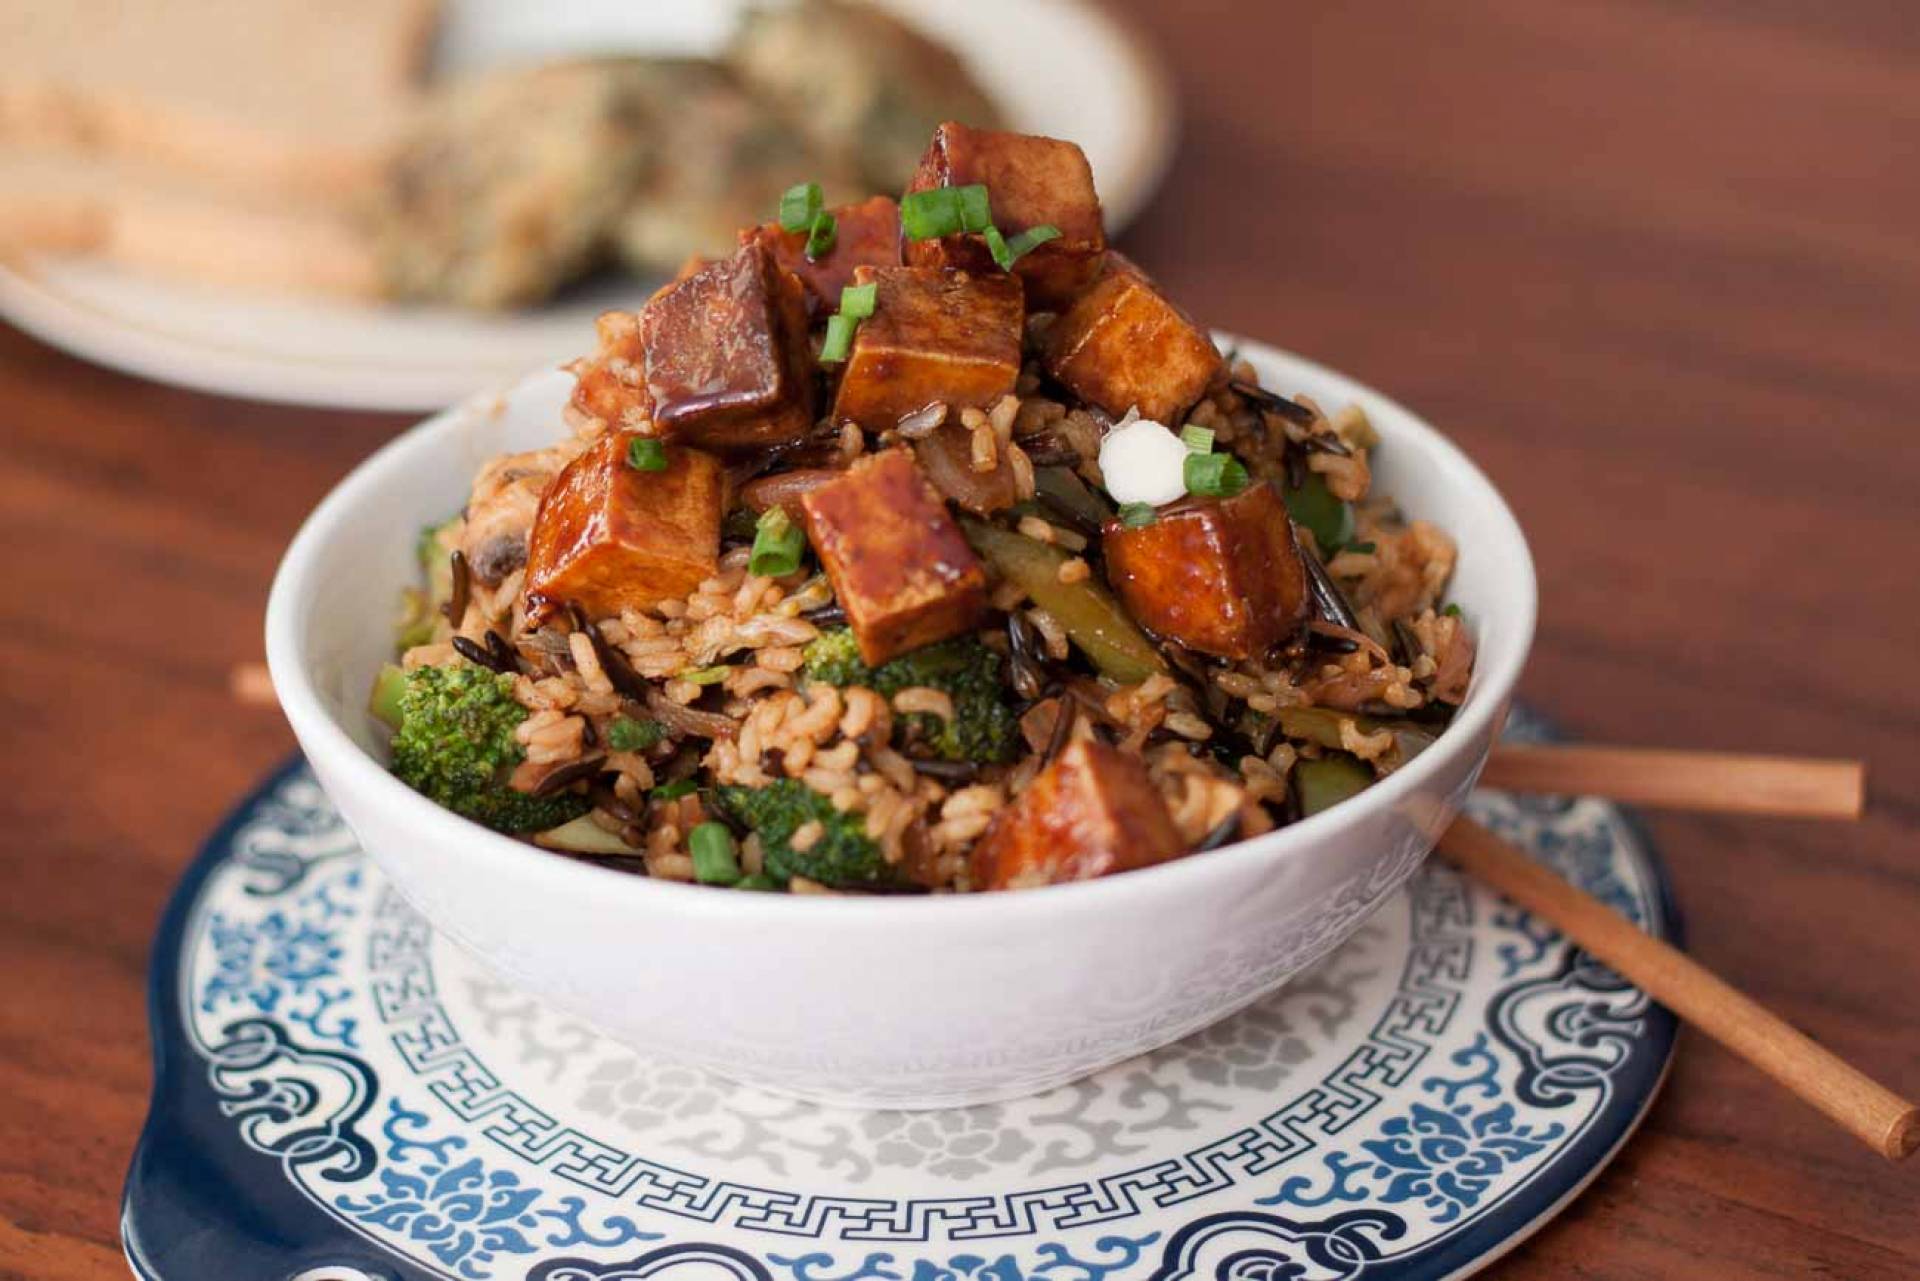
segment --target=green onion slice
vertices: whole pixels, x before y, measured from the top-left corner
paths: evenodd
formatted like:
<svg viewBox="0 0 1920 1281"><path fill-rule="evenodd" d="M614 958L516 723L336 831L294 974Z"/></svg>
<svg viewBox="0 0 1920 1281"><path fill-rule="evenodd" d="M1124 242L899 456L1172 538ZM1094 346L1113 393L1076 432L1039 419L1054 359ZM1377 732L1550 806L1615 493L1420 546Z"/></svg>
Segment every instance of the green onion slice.
<svg viewBox="0 0 1920 1281"><path fill-rule="evenodd" d="M1053 224L1039 224L1016 234L1005 241L1009 260L1004 266L1009 266L1034 249L1047 242L1059 238L1062 233Z"/></svg>
<svg viewBox="0 0 1920 1281"><path fill-rule="evenodd" d="M862 285L843 286L839 304L839 313L855 320L865 319L873 315L877 300L877 283L869 283Z"/></svg>
<svg viewBox="0 0 1920 1281"><path fill-rule="evenodd" d="M1191 452L1202 454L1212 453L1215 435L1213 430L1189 424L1181 427L1180 438Z"/></svg>
<svg viewBox="0 0 1920 1281"><path fill-rule="evenodd" d="M824 342L818 358L822 364L830 364L842 362L847 358L858 321L853 317L840 312L828 318Z"/></svg>
<svg viewBox="0 0 1920 1281"><path fill-rule="evenodd" d="M900 208L902 230L910 239L921 240L961 233L966 229L960 189L941 187L910 193L903 197Z"/></svg>
<svg viewBox="0 0 1920 1281"><path fill-rule="evenodd" d="M784 508L777 505L767 509L759 518L749 560L749 572L756 576L781 577L795 572L799 567L806 543L803 531L794 524Z"/></svg>
<svg viewBox="0 0 1920 1281"><path fill-rule="evenodd" d="M831 251L837 239L837 224L832 214L821 209L812 219L804 252L808 261L814 261Z"/></svg>
<svg viewBox="0 0 1920 1281"><path fill-rule="evenodd" d="M823 195L821 186L816 182L806 182L790 187L781 197L778 210L778 221L783 230L791 232L805 231L812 228L823 207Z"/></svg>
<svg viewBox="0 0 1920 1281"><path fill-rule="evenodd" d="M1248 484L1248 474L1244 465L1231 454L1209 454L1190 453L1186 458L1183 471L1185 485L1189 492L1197 496L1223 498L1238 494Z"/></svg>
<svg viewBox="0 0 1920 1281"><path fill-rule="evenodd" d="M702 884L717 885L733 885L742 878L731 831L718 822L705 822L696 826L689 835L689 845L695 879Z"/></svg>
<svg viewBox="0 0 1920 1281"><path fill-rule="evenodd" d="M1137 502L1124 504L1119 509L1119 520L1125 528L1139 528L1151 525L1156 521L1156 510L1152 504Z"/></svg>
<svg viewBox="0 0 1920 1281"><path fill-rule="evenodd" d="M959 211L962 230L980 234L992 226L992 221L988 188L983 184L973 184L954 189Z"/></svg>
<svg viewBox="0 0 1920 1281"><path fill-rule="evenodd" d="M652 789L648 794L649 801L668 801L678 799L693 794L697 789L697 783L691 778L683 778L662 784Z"/></svg>
<svg viewBox="0 0 1920 1281"><path fill-rule="evenodd" d="M1004 270L1011 269L1014 259L1008 244L996 226L989 225L984 231L983 236L994 262Z"/></svg>
<svg viewBox="0 0 1920 1281"><path fill-rule="evenodd" d="M686 669L676 673L677 678L698 686L718 684L725 680L733 669L726 665L716 665L707 667Z"/></svg>
<svg viewBox="0 0 1920 1281"><path fill-rule="evenodd" d="M645 472L659 472L667 469L668 461L663 443L658 440L646 437L636 437L630 442L627 457L628 465L634 469Z"/></svg>

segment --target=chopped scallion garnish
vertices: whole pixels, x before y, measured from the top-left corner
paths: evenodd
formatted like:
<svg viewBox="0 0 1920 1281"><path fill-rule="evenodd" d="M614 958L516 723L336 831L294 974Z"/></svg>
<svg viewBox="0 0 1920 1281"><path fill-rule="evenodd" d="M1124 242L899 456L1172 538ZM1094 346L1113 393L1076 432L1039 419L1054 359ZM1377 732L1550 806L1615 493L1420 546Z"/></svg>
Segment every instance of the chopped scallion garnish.
<svg viewBox="0 0 1920 1281"><path fill-rule="evenodd" d="M1183 475L1187 490L1196 496L1223 498L1238 494L1248 484L1248 474L1244 465L1230 453L1190 453L1185 460Z"/></svg>
<svg viewBox="0 0 1920 1281"><path fill-rule="evenodd" d="M842 362L847 359L858 320L841 312L828 318L825 335L819 359L822 364L830 364Z"/></svg>
<svg viewBox="0 0 1920 1281"><path fill-rule="evenodd" d="M985 232L992 224L989 192L984 184L973 184L953 189L957 198L962 229L967 232L978 233Z"/></svg>
<svg viewBox="0 0 1920 1281"><path fill-rule="evenodd" d="M666 737L665 727L656 721L619 717L609 723L606 733L607 742L614 750L635 752L648 750L662 741Z"/></svg>
<svg viewBox="0 0 1920 1281"><path fill-rule="evenodd" d="M627 462L633 469L646 472L659 472L667 469L668 461L664 446L659 440L646 437L635 437L629 444Z"/></svg>
<svg viewBox="0 0 1920 1281"><path fill-rule="evenodd" d="M821 209L812 220L804 252L808 261L814 261L831 251L837 239L837 224L832 214Z"/></svg>
<svg viewBox="0 0 1920 1281"><path fill-rule="evenodd" d="M1189 424L1181 427L1180 438L1191 452L1202 454L1212 453L1215 435L1213 430Z"/></svg>
<svg viewBox="0 0 1920 1281"><path fill-rule="evenodd" d="M1141 502L1123 504L1119 509L1119 520L1125 528L1140 528L1153 524L1156 519L1156 510L1153 505Z"/></svg>
<svg viewBox="0 0 1920 1281"><path fill-rule="evenodd" d="M839 304L839 314L858 320L870 317L874 312L877 300L877 283L843 286Z"/></svg>
<svg viewBox="0 0 1920 1281"><path fill-rule="evenodd" d="M697 783L691 778L683 778L662 784L652 789L648 794L649 801L668 801L678 799L693 794L697 789Z"/></svg>
<svg viewBox="0 0 1920 1281"><path fill-rule="evenodd" d="M1011 269L1014 259L1008 244L996 226L988 225L982 234L991 255L996 264L1004 270Z"/></svg>
<svg viewBox="0 0 1920 1281"><path fill-rule="evenodd" d="M823 195L821 186L816 182L806 182L790 187L781 197L778 212L778 221L782 229L790 232L807 231L812 228L823 207Z"/></svg>
<svg viewBox="0 0 1920 1281"><path fill-rule="evenodd" d="M695 879L702 884L717 885L733 885L742 878L732 834L725 826L717 822L706 822L695 826L689 836L689 846Z"/></svg>
<svg viewBox="0 0 1920 1281"><path fill-rule="evenodd" d="M965 226L959 189L941 187L906 194L901 201L900 210L902 230L910 240L924 240L964 232Z"/></svg>
<svg viewBox="0 0 1920 1281"><path fill-rule="evenodd" d="M756 576L781 577L795 572L799 567L805 547L804 532L793 523L784 508L774 505L759 517L749 559L749 572Z"/></svg>
<svg viewBox="0 0 1920 1281"><path fill-rule="evenodd" d="M677 678L698 686L718 684L725 680L733 669L725 664L700 668L684 669L676 674Z"/></svg>
<svg viewBox="0 0 1920 1281"><path fill-rule="evenodd" d="M1006 243L1009 261L1005 266L1009 266L1042 244L1060 237L1061 231L1053 224L1039 224L1007 238Z"/></svg>

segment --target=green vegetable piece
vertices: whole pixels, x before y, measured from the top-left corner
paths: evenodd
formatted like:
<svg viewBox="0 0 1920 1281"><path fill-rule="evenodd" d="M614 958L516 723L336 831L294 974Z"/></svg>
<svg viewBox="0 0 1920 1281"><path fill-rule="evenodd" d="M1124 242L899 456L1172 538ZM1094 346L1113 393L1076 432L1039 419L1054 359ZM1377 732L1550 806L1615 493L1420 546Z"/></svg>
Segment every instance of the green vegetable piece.
<svg viewBox="0 0 1920 1281"><path fill-rule="evenodd" d="M689 835L689 845L695 879L704 885L732 885L742 877L732 834L722 823L705 822L696 826Z"/></svg>
<svg viewBox="0 0 1920 1281"><path fill-rule="evenodd" d="M1153 505L1146 503L1127 503L1120 508L1119 518L1123 526L1130 528L1140 528L1152 525L1156 519L1156 510Z"/></svg>
<svg viewBox="0 0 1920 1281"><path fill-rule="evenodd" d="M1214 447L1215 435L1213 430L1189 424L1181 427L1180 438L1190 451L1201 454L1211 453Z"/></svg>
<svg viewBox="0 0 1920 1281"><path fill-rule="evenodd" d="M1308 472L1301 488L1283 487L1282 498L1293 521L1310 532L1322 553L1329 556L1351 539L1354 531L1354 517L1351 507L1334 496L1327 487L1324 478L1317 473Z"/></svg>
<svg viewBox="0 0 1920 1281"><path fill-rule="evenodd" d="M1347 543L1341 550L1364 554L1373 554L1377 549L1376 544L1371 541L1357 542Z"/></svg>
<svg viewBox="0 0 1920 1281"><path fill-rule="evenodd" d="M808 261L814 261L831 251L837 241L837 222L832 214L822 210L812 220L804 252Z"/></svg>
<svg viewBox="0 0 1920 1281"><path fill-rule="evenodd" d="M1293 777L1303 816L1317 814L1364 791L1374 780L1373 772L1355 758L1345 755L1333 755L1315 760L1301 760L1294 766Z"/></svg>
<svg viewBox="0 0 1920 1281"><path fill-rule="evenodd" d="M638 852L628 845L615 833L607 831L594 822L591 816L585 814L550 830L537 833L532 838L534 843L544 848L591 856L633 856Z"/></svg>
<svg viewBox="0 0 1920 1281"><path fill-rule="evenodd" d="M858 320L843 313L837 313L828 318L823 344L818 359L823 364L833 364L842 362L847 359Z"/></svg>
<svg viewBox="0 0 1920 1281"><path fill-rule="evenodd" d="M983 229L983 236L992 258L1002 270L1010 270L1014 262L1014 258L1006 241L997 227L990 225Z"/></svg>
<svg viewBox="0 0 1920 1281"><path fill-rule="evenodd" d="M1464 618L1462 608L1456 603L1449 602L1440 612L1445 616L1456 618Z"/></svg>
<svg viewBox="0 0 1920 1281"><path fill-rule="evenodd" d="M733 669L726 665L715 665L702 668L684 669L675 674L677 678L698 686L704 686L718 684L724 681Z"/></svg>
<svg viewBox="0 0 1920 1281"><path fill-rule="evenodd" d="M818 182L806 182L790 187L781 197L778 209L778 221L783 230L790 232L809 230L823 207L823 191Z"/></svg>
<svg viewBox="0 0 1920 1281"><path fill-rule="evenodd" d="M1035 483L1037 495L1069 512L1088 525L1097 528L1114 514L1107 500L1095 492L1070 468L1063 466L1046 466L1035 470Z"/></svg>
<svg viewBox="0 0 1920 1281"><path fill-rule="evenodd" d="M400 724L392 743L391 772L427 798L467 818L502 832L524 832L551 829L585 812L590 805L584 797L568 792L538 798L509 788L505 779L525 756L513 733L529 713L513 699L513 678L469 663L439 667L422 667L406 672L398 700Z"/></svg>
<svg viewBox="0 0 1920 1281"><path fill-rule="evenodd" d="M800 780L782 778L762 787L725 786L714 789L712 801L718 811L759 835L764 855L764 875L782 885L799 875L834 888L882 888L900 885L900 874L885 858L877 842L866 835L864 814L836 812L827 797L806 787ZM811 820L821 824L823 834L804 850L795 850L791 843L794 833Z"/></svg>
<svg viewBox="0 0 1920 1281"><path fill-rule="evenodd" d="M1166 660L1115 599L1093 579L1061 583L1058 568L1069 558L1066 552L1033 539L968 518L962 524L971 545L1004 577L1013 581L1039 605L1053 615L1101 673L1122 684L1136 684L1152 674L1166 671Z"/></svg>
<svg viewBox="0 0 1920 1281"><path fill-rule="evenodd" d="M393 730L398 731L402 724L402 702L407 682L405 673L397 664L383 664L376 676L371 690L368 708L369 712Z"/></svg>
<svg viewBox="0 0 1920 1281"><path fill-rule="evenodd" d="M965 230L963 209L957 189L941 187L907 194L901 199L900 210L902 231L909 239L922 240L960 233Z"/></svg>
<svg viewBox="0 0 1920 1281"><path fill-rule="evenodd" d="M698 785L693 778L682 778L658 785L648 793L648 800L662 802L674 800L690 795L698 790Z"/></svg>
<svg viewBox="0 0 1920 1281"><path fill-rule="evenodd" d="M443 610L452 595L452 570L447 535L462 522L462 515L456 514L445 521L423 528L416 542L416 557L425 579L425 589L412 588L404 589L402 611L396 629L396 647L401 652L432 640Z"/></svg>
<svg viewBox="0 0 1920 1281"><path fill-rule="evenodd" d="M628 465L636 470L644 472L659 472L667 469L668 461L663 443L656 439L637 436L630 441L627 458Z"/></svg>
<svg viewBox="0 0 1920 1281"><path fill-rule="evenodd" d="M784 508L777 505L767 509L759 518L749 560L749 572L754 575L769 577L781 577L798 571L806 546L804 531L792 522Z"/></svg>
<svg viewBox="0 0 1920 1281"><path fill-rule="evenodd" d="M783 892L785 887L775 879L763 873L756 873L741 877L732 887L738 890L765 892Z"/></svg>
<svg viewBox="0 0 1920 1281"><path fill-rule="evenodd" d="M953 700L952 720L924 711L897 717L896 730L904 740L916 740L944 760L1002 763L1010 759L1017 744L1017 719L1007 702L1001 677L1002 657L969 634L915 650L872 669L860 660L852 630L841 628L827 631L806 646L803 672L807 679L837 686L864 685L889 698L904 688L923 686L942 690Z"/></svg>
<svg viewBox="0 0 1920 1281"><path fill-rule="evenodd" d="M838 312L855 320L868 319L874 312L877 300L877 283L870 283L863 285L844 285L840 297Z"/></svg>
<svg viewBox="0 0 1920 1281"><path fill-rule="evenodd" d="M962 231L981 234L993 226L988 188L983 184L972 184L953 189L958 206Z"/></svg>
<svg viewBox="0 0 1920 1281"><path fill-rule="evenodd" d="M618 717L609 723L606 734L608 745L617 751L644 752L658 745L666 736L665 727L657 721Z"/></svg>
<svg viewBox="0 0 1920 1281"><path fill-rule="evenodd" d="M1015 262L1043 244L1059 237L1062 233L1056 226L1049 224L1039 224L1016 234L1005 242L1009 261L1002 266L1009 268Z"/></svg>
<svg viewBox="0 0 1920 1281"><path fill-rule="evenodd" d="M1197 496L1223 498L1235 496L1245 488L1249 480L1247 469L1239 460L1230 454L1220 453L1189 453L1184 464L1184 479L1187 490Z"/></svg>

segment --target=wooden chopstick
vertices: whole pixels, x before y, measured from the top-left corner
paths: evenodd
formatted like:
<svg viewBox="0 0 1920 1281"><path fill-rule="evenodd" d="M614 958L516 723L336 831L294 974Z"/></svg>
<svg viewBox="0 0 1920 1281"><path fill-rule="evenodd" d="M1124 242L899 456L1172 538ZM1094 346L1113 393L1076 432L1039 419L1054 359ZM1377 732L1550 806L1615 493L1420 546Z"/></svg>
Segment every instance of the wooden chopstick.
<svg viewBox="0 0 1920 1281"><path fill-rule="evenodd" d="M1494 748L1479 783L1491 789L1576 796L1591 795L1655 807L1782 816L1858 819L1864 804L1864 765L1859 761L1597 746L1540 746L1502 743Z"/></svg>
<svg viewBox="0 0 1920 1281"><path fill-rule="evenodd" d="M1688 1023L1701 1030L1818 1109L1888 1159L1902 1160L1920 1147L1920 1107L1880 1085L1670 945L1641 931L1629 919L1584 893L1479 824L1463 816L1444 833L1438 848L1442 856L1545 920Z"/></svg>

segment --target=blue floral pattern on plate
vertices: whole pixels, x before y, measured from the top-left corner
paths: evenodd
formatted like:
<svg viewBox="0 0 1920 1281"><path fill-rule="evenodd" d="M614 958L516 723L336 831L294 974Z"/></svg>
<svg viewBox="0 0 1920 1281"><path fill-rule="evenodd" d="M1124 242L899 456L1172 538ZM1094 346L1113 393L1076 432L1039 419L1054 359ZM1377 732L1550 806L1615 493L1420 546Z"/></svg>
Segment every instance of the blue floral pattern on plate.
<svg viewBox="0 0 1920 1281"><path fill-rule="evenodd" d="M684 1275L760 1281L1108 1281L1195 1276L1295 1281L1453 1276L1533 1227L1614 1151L1650 1102L1672 1050L1672 1018L1533 918L1432 864L1338 953L1280 993L1183 1042L1034 1099L937 1113L843 1112L785 1099L640 1056L518 993L435 936L359 852L302 764L292 763L240 807L189 871L156 941L153 1004L158 1067L154 1105L128 1184L124 1233L137 1272L162 1281L217 1275L291 1275L317 1266L386 1279L609 1281ZM1524 803L1483 795L1476 813L1590 890L1660 931L1673 932L1662 875L1637 830L1613 808L1588 800Z"/></svg>

